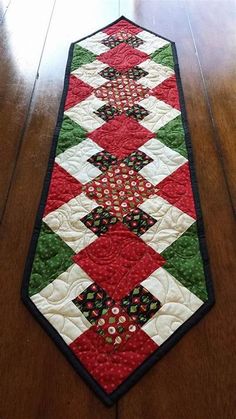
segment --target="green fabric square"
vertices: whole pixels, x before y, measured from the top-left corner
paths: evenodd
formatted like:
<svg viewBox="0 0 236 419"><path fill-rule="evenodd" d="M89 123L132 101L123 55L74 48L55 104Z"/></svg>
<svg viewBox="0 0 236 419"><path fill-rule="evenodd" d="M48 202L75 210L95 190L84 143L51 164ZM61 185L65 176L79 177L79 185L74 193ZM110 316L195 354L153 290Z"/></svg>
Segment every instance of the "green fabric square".
<svg viewBox="0 0 236 419"><path fill-rule="evenodd" d="M180 154L186 158L188 158L187 155L187 151L185 142L185 138L183 126L181 116L177 116L177 117L168 123L163 127L157 131L156 136L157 139L167 146Z"/></svg>
<svg viewBox="0 0 236 419"><path fill-rule="evenodd" d="M86 140L87 131L85 130L79 125L66 116L64 116L58 139L56 151L56 155L57 155L63 152L67 149L76 145L83 141L85 138Z"/></svg>
<svg viewBox="0 0 236 419"><path fill-rule="evenodd" d="M202 258L200 252L196 224L195 223L171 245L160 254L165 258L166 262L163 267L165 269L172 275L183 285L203 301L207 301L207 293L204 274Z"/></svg>
<svg viewBox="0 0 236 419"><path fill-rule="evenodd" d="M80 45L76 44L75 44L73 52L73 56L71 64L71 72L75 70L82 65L93 62L96 58L96 55L91 52L88 50L81 47Z"/></svg>
<svg viewBox="0 0 236 419"><path fill-rule="evenodd" d="M55 279L61 274L67 270L73 263L71 258L74 254L71 248L66 245L44 222L42 225L37 245L36 252L29 283L29 294L30 296L40 291Z"/></svg>
<svg viewBox="0 0 236 419"><path fill-rule="evenodd" d="M150 56L152 60L159 64L170 67L170 68L174 69L174 63L172 51L171 44L169 44L155 51Z"/></svg>

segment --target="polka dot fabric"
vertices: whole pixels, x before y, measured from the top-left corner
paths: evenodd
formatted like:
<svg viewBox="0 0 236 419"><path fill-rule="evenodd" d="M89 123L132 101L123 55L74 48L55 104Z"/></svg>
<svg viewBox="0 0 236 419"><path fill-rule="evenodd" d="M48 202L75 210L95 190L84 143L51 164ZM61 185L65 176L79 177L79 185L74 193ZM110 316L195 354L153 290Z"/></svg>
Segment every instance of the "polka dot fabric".
<svg viewBox="0 0 236 419"><path fill-rule="evenodd" d="M97 97L103 100L108 102L108 104L115 107L119 111L124 111L128 110L133 107L133 105L145 98L146 98L150 95L148 93L149 89L144 88L140 85L137 84L134 80L130 79L124 75L120 75L122 76L117 78L113 81L110 81L103 85L94 92Z"/></svg>
<svg viewBox="0 0 236 419"><path fill-rule="evenodd" d="M151 364L165 353L209 304L210 298L205 276L207 257L198 238L200 211L195 204L192 181L194 174L184 124L185 119L180 92L179 77L174 48L171 42L136 25L124 18L73 44L67 68L64 92L39 214L24 280L23 297L26 304L43 322L46 329L61 348L76 369L107 404L111 404L132 385Z"/></svg>
<svg viewBox="0 0 236 419"><path fill-rule="evenodd" d="M147 277L160 266L164 265L164 260L161 255L156 252L141 239L120 222L110 226L108 232L100 237L88 246L75 255L73 259L93 280L109 293L114 300L119 301L140 282Z"/></svg>
<svg viewBox="0 0 236 419"><path fill-rule="evenodd" d="M121 163L118 165L112 165L105 173L98 177L93 181L87 184L83 188L83 190L90 199L94 199L100 205L107 209L110 213L115 215L118 219L122 220L125 215L131 212L146 199L153 194L155 194L155 189L151 183L146 181L144 178L131 168L129 168L125 163Z"/></svg>
<svg viewBox="0 0 236 419"><path fill-rule="evenodd" d="M140 329L128 339L125 345L121 346L116 346L116 351L112 350L112 346L106 342L101 336L98 336L95 330L92 327L79 338L73 342L70 346L72 350L95 379L109 395L111 393L134 371L138 368L140 364L156 350L158 349L158 346Z"/></svg>

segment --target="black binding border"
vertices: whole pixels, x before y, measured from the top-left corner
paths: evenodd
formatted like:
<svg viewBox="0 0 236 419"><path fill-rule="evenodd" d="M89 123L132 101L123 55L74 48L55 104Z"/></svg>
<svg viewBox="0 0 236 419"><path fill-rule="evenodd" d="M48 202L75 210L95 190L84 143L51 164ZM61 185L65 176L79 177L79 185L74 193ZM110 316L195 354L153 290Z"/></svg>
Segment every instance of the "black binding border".
<svg viewBox="0 0 236 419"><path fill-rule="evenodd" d="M120 17L104 27L81 39L72 43L69 50L69 54L65 72L64 84L63 91L49 157L46 175L44 180L42 193L36 217L36 220L26 262L21 290L21 298L26 306L39 322L44 329L59 347L65 356L75 369L86 382L102 400L106 405L111 406L140 379L147 370L176 344L183 335L205 315L214 304L215 300L205 236L202 214L196 176L191 140L189 131L183 91L178 62L176 46L174 42L154 32L140 26L123 16ZM99 32L120 21L124 20L146 31L170 42L172 47L174 62L174 68L177 81L181 110L182 119L185 135L185 139L190 167L190 172L193 192L197 216L197 228L203 262L206 284L208 295L208 300L181 326L149 357L111 394L107 394L81 363L58 333L54 328L39 311L30 298L28 294L28 284L35 254L36 247L41 226L44 209L48 193L52 170L55 157L56 146L63 119L64 107L68 86L71 63L75 44Z"/></svg>

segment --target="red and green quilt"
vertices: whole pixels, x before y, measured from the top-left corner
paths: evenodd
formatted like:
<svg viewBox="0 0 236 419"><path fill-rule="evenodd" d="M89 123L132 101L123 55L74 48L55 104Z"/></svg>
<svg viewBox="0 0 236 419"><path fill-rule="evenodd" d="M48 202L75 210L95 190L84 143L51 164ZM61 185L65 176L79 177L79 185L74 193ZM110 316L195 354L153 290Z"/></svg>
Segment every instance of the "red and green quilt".
<svg viewBox="0 0 236 419"><path fill-rule="evenodd" d="M71 45L66 72L63 96L52 146L46 178L26 267L22 292L23 300L61 349L75 368L106 403L111 405L121 395L195 323L203 316L213 303L213 295L201 213L193 164L192 152L174 43L138 26L123 17L107 27Z"/></svg>

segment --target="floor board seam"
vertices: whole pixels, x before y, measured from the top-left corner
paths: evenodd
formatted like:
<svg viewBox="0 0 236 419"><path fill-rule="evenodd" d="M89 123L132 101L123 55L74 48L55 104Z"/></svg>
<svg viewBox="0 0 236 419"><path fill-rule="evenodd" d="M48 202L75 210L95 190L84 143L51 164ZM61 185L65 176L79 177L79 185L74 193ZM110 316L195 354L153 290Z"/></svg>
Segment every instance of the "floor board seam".
<svg viewBox="0 0 236 419"><path fill-rule="evenodd" d="M34 97L36 85L39 77L39 71L44 51L49 31L51 25L52 17L54 12L56 1L57 0L54 0L47 28L44 41L43 43L42 50L40 55L37 69L34 82L32 89L30 98L28 106L26 113L26 117L19 138L19 143L17 149L16 156L13 169L11 175L10 179L9 184L5 198L5 201L3 205L2 212L0 215L0 225L3 221L6 208L14 176L17 165L18 159L22 145L25 133L27 128L31 113L31 107Z"/></svg>
<svg viewBox="0 0 236 419"><path fill-rule="evenodd" d="M196 54L198 65L200 72L203 88L205 98L210 118L213 131L216 137L216 141L214 143L217 155L219 159L220 165L221 165L224 177L227 190L229 197L230 204L232 208L234 214L235 214L235 210L233 200L231 193L230 188L228 181L224 163L222 155L222 151L221 146L219 142L219 135L212 110L207 88L206 82L204 76L200 60L196 43L191 23L189 15L187 8L186 1L185 3L185 12L187 17L188 23Z"/></svg>

